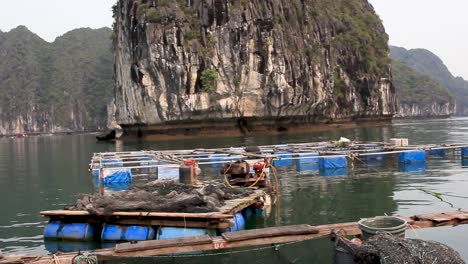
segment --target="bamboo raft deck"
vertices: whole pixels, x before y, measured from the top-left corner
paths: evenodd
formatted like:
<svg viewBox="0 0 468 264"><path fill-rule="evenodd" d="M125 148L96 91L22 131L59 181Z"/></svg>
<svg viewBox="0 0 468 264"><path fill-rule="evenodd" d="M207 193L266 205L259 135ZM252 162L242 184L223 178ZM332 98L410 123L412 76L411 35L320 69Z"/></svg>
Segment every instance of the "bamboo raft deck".
<svg viewBox="0 0 468 264"><path fill-rule="evenodd" d="M247 197L229 200L224 200L225 204L216 212L200 213L182 213L160 212L114 212L107 214L100 215L91 213L87 211L55 210L39 212L42 216L50 218L52 220L59 220L69 222L77 221L84 222L110 223L126 225L147 225L162 226L185 227L208 228L219 228L224 229L233 225L229 220L237 213L259 201L267 193L262 189L257 189Z"/></svg>
<svg viewBox="0 0 468 264"><path fill-rule="evenodd" d="M299 155L318 154L318 157L345 157L352 160L378 155L389 155L415 151L423 151L452 150L457 151L468 147L467 143L437 144L413 145L399 145L383 142L351 142L349 146L341 147L337 146L336 142L326 141L324 142L294 143L279 145L272 145L258 146L258 150L256 153L245 151L245 147L215 148L206 149L178 150L147 150L128 152L111 152L95 153L90 164L90 170L96 170L100 169L111 170L118 170L123 168L132 169L165 168L179 168L184 161L189 159L196 161L197 165L204 166L210 165L223 164L240 160L246 160L250 163L261 161L268 159L282 161L305 159ZM156 159L158 163L143 165L141 163L142 159ZM119 159L117 162L112 159ZM138 173L133 176L140 176ZM117 167L112 167L117 164Z"/></svg>
<svg viewBox="0 0 468 264"><path fill-rule="evenodd" d="M221 236L212 237L207 235L163 240L144 241L133 243L122 243L112 248L89 251L89 253L97 257L100 261L105 260L126 258L133 257L146 257L198 251L211 250L227 249L294 242L316 239L330 238L334 236L334 232L339 232L346 235L353 236L362 234L356 221L355 222L343 223L313 226L307 225L284 226L250 230L246 230L222 234ZM468 224L468 211L455 211L453 212L415 215L410 217L401 217L407 220L407 229L415 229ZM81 252L73 252L69 253L61 253L50 256L6 256L0 259L0 264L13 263L47 264L52 263L72 264L73 260Z"/></svg>

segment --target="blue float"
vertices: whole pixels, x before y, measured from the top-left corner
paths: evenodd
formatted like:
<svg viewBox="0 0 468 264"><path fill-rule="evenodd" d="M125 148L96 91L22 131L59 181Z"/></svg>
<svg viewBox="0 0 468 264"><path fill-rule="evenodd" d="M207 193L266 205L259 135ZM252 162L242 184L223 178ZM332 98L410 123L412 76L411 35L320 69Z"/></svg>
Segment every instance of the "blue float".
<svg viewBox="0 0 468 264"><path fill-rule="evenodd" d="M346 176L348 172L347 171L347 167L343 168L321 168L320 173L321 175L326 177L339 176Z"/></svg>
<svg viewBox="0 0 468 264"><path fill-rule="evenodd" d="M401 153L398 154L398 161L401 163L409 163L407 164L414 163L418 163L425 162L426 160L426 152L423 150L418 150L414 151L409 151Z"/></svg>
<svg viewBox="0 0 468 264"><path fill-rule="evenodd" d="M155 239L155 230L150 226L142 226L134 225L128 226L116 225L104 224L101 235L101 239L105 241L138 241L151 240Z"/></svg>
<svg viewBox="0 0 468 264"><path fill-rule="evenodd" d="M461 148L461 157L464 159L468 159L468 147L463 147L465 148Z"/></svg>
<svg viewBox="0 0 468 264"><path fill-rule="evenodd" d="M273 164L275 166L281 167L282 166L291 166L293 165L292 154L291 152L281 151L283 152L276 152L272 154L275 155L279 157L279 159L274 159ZM286 159L287 160L282 160L282 159Z"/></svg>
<svg viewBox="0 0 468 264"><path fill-rule="evenodd" d="M230 160L229 159L230 154L211 154L209 157L209 162L217 162ZM216 164L212 164L212 167L216 169L220 169L225 165L222 163L218 163Z"/></svg>
<svg viewBox="0 0 468 264"><path fill-rule="evenodd" d="M383 160L385 159L385 155L383 154L377 154L383 152L380 150L369 150L371 151L367 151L367 153L376 153L376 154L364 156L365 159L369 161L372 160Z"/></svg>
<svg viewBox="0 0 468 264"><path fill-rule="evenodd" d="M443 156L441 157L445 156L446 152L445 154L445 149L432 149L434 150L429 150L428 153L429 155L438 156Z"/></svg>
<svg viewBox="0 0 468 264"><path fill-rule="evenodd" d="M419 162L417 163L399 163L399 171L401 172L417 174L425 174L426 172L426 163L424 162Z"/></svg>
<svg viewBox="0 0 468 264"><path fill-rule="evenodd" d="M324 156L322 157L321 158L321 168L324 169L332 169L343 168L347 168L347 158L344 156L334 157L330 157Z"/></svg>
<svg viewBox="0 0 468 264"><path fill-rule="evenodd" d="M468 159L462 159L462 166L464 167L468 167Z"/></svg>
<svg viewBox="0 0 468 264"><path fill-rule="evenodd" d="M157 233L157 237L155 237L159 240L178 238L183 237L198 236L208 234L213 234L217 233L213 230L209 230L200 228L194 228L172 227L160 227Z"/></svg>
<svg viewBox="0 0 468 264"><path fill-rule="evenodd" d="M239 231L240 230L244 230L245 228L245 219L241 212L239 212L235 214L233 219L230 220L234 225L229 228L231 232Z"/></svg>
<svg viewBox="0 0 468 264"><path fill-rule="evenodd" d="M320 167L320 161L319 154L317 153L309 153L305 154L303 153L299 153L295 155L298 159L296 161L296 170L299 172L318 172Z"/></svg>
<svg viewBox="0 0 468 264"><path fill-rule="evenodd" d="M94 239L95 233L95 229L92 225L85 223L63 223L59 221L53 221L48 223L45 227L44 232L44 239L59 239L81 241L89 241Z"/></svg>
<svg viewBox="0 0 468 264"><path fill-rule="evenodd" d="M84 242L74 241L49 240L44 240L44 245L46 250L52 253L63 252L71 252L88 251L97 249L101 248L101 247L100 243L93 243L89 241Z"/></svg>

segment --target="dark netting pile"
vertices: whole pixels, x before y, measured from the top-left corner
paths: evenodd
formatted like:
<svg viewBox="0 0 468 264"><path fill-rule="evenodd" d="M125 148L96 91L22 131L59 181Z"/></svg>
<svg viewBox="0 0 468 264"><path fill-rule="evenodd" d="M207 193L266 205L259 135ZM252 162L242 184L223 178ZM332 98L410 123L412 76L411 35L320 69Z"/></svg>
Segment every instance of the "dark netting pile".
<svg viewBox="0 0 468 264"><path fill-rule="evenodd" d="M393 236L389 234L379 234L372 237L358 249L355 263L362 264L399 264L403 263L410 264L432 263L445 264L457 264L465 263L460 256L458 252L447 246L438 242L421 240L419 239L404 239Z"/></svg>
<svg viewBox="0 0 468 264"><path fill-rule="evenodd" d="M230 200L249 196L253 191L249 189L241 188L232 189L224 184L210 184L203 187L194 187L190 185L182 184L174 182L164 182L156 181L140 186L136 186L129 190L121 191L104 195L96 194L92 195L86 194L81 194L78 199L75 205L65 207L65 210L85 210L93 214L109 214L113 212L173 212L196 213L216 212L223 205L225 200Z"/></svg>

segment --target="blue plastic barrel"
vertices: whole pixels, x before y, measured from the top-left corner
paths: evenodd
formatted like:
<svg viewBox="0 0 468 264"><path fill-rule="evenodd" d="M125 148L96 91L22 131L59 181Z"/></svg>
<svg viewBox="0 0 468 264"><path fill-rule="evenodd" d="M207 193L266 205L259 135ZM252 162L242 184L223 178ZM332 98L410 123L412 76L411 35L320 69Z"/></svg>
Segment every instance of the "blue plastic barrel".
<svg viewBox="0 0 468 264"><path fill-rule="evenodd" d="M233 219L230 219L230 220L234 225L230 227L230 231L232 232L240 230L244 230L245 228L245 219L241 212L239 212L235 214Z"/></svg>
<svg viewBox="0 0 468 264"><path fill-rule="evenodd" d="M398 159L400 163L416 163L425 162L426 160L426 152L422 150L417 150L415 151L409 151L401 153L398 154Z"/></svg>
<svg viewBox="0 0 468 264"><path fill-rule="evenodd" d="M320 162L319 154L317 153L298 153L294 155L298 158L296 161L296 170L299 172L319 172Z"/></svg>
<svg viewBox="0 0 468 264"><path fill-rule="evenodd" d="M367 151L367 153L377 153L374 155L372 155L365 156L363 157L369 161L370 160L383 160L385 159L385 155L383 154L377 154L383 151L381 150L369 150L371 151Z"/></svg>
<svg viewBox="0 0 468 264"><path fill-rule="evenodd" d="M464 159L468 159L468 147L463 147L465 148L461 148L461 157Z"/></svg>
<svg viewBox="0 0 468 264"><path fill-rule="evenodd" d="M117 225L104 224L101 235L101 239L105 241L138 241L151 240L155 238L155 230L150 226L143 226L133 225L129 226Z"/></svg>
<svg viewBox="0 0 468 264"><path fill-rule="evenodd" d="M224 161L229 162L230 160L229 158L230 154L211 154L209 157L209 162L219 162L221 163L213 164L212 163L212 167L216 169L221 169L224 165L225 164L219 161Z"/></svg>
<svg viewBox="0 0 468 264"><path fill-rule="evenodd" d="M88 241L84 242L76 241L72 241L50 240L46 240L45 239L44 244L46 250L52 253L61 252L69 252L88 251L101 248L100 243L95 243Z"/></svg>
<svg viewBox="0 0 468 264"><path fill-rule="evenodd" d="M272 155L275 155L279 157L281 159L274 159L273 161L273 165L278 167L285 166L291 166L293 165L292 154L291 152L283 151L281 152L276 152ZM281 160L283 159L288 159L286 160Z"/></svg>
<svg viewBox="0 0 468 264"><path fill-rule="evenodd" d="M322 157L321 158L321 168L324 169L332 169L343 168L347 168L347 159L345 156L335 157L330 157L324 156Z"/></svg>
<svg viewBox="0 0 468 264"><path fill-rule="evenodd" d="M89 241L94 239L95 233L95 228L91 225L87 223L63 223L59 221L53 221L48 223L45 227L44 232L44 239L59 239L68 240L85 241Z"/></svg>
<svg viewBox="0 0 468 264"><path fill-rule="evenodd" d="M206 229L198 228L193 228L173 227L160 227L157 233L157 239L162 240L166 239L170 239L184 237L197 236L204 235L206 234L215 232L214 230L212 231Z"/></svg>
<svg viewBox="0 0 468 264"><path fill-rule="evenodd" d="M433 150L429 150L428 153L429 155L438 156L443 156L441 157L445 156L446 152L445 154L445 149L435 149Z"/></svg>

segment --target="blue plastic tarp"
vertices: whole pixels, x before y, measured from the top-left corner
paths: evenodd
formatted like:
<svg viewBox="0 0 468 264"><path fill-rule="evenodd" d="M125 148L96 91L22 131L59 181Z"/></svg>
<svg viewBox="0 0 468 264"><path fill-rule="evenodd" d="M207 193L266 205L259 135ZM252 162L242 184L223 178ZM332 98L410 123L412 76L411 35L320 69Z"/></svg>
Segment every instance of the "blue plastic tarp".
<svg viewBox="0 0 468 264"><path fill-rule="evenodd" d="M132 174L130 169L126 169L110 170L104 169L104 175L103 180L104 184L113 183L131 183L132 181Z"/></svg>

